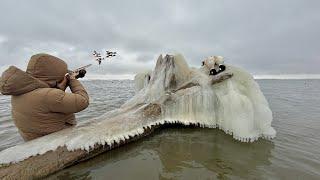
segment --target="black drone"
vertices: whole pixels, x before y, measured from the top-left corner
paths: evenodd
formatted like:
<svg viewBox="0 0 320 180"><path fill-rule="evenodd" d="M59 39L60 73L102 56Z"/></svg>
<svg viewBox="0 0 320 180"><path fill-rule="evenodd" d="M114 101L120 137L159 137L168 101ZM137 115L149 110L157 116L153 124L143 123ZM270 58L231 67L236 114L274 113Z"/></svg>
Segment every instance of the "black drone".
<svg viewBox="0 0 320 180"><path fill-rule="evenodd" d="M106 51L106 58L108 58L116 56L117 53L115 52L110 51Z"/></svg>

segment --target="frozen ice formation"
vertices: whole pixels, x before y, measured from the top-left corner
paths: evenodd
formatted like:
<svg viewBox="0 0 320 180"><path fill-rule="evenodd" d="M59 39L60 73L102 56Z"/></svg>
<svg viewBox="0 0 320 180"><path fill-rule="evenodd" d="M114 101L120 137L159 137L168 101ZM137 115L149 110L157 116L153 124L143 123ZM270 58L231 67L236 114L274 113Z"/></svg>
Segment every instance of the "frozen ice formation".
<svg viewBox="0 0 320 180"><path fill-rule="evenodd" d="M9 148L0 152L0 179L7 177L12 178L22 176L33 178L43 177L58 170L95 155L151 133L156 128L166 123L178 123L186 125L193 124L201 127L218 128L233 136L237 140L244 142L252 142L260 138L272 139L276 134L275 130L271 127L272 113L267 102L258 85L250 74L239 68L229 65L225 65L221 56L210 57L204 60L200 68L190 68L181 54L164 56L160 55L153 71L144 72L136 75L135 80L136 95L118 109L107 113L88 124L82 126L64 130ZM42 168L27 168L31 165ZM210 75L213 69L216 75Z"/></svg>
<svg viewBox="0 0 320 180"><path fill-rule="evenodd" d="M135 79L136 89L139 90L136 96L122 107L131 106L135 103L149 103L158 102L162 107L162 114L161 119L170 122L179 122L186 125L191 124L198 124L202 127L219 128L230 134L236 139L245 142L252 142L261 137L269 139L275 137L276 131L271 127L272 117L272 113L267 102L258 85L250 74L239 68L229 65L225 65L226 70L214 76L210 75L210 69L216 69L215 64L223 64L223 57L219 56L209 57L203 62L203 66L199 69L189 68L182 55L177 55L173 56L159 57L154 71L138 74Z"/></svg>

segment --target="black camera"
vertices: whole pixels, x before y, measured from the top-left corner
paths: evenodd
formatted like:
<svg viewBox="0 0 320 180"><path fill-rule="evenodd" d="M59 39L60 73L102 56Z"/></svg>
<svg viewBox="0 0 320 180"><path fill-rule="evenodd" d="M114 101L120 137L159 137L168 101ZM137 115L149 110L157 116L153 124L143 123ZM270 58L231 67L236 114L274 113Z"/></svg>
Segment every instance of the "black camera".
<svg viewBox="0 0 320 180"><path fill-rule="evenodd" d="M225 65L219 65L219 70L218 71L215 69L214 68L210 70L209 76L210 75L216 75L224 71L225 71L226 67Z"/></svg>
<svg viewBox="0 0 320 180"><path fill-rule="evenodd" d="M81 69L82 70L79 70L78 74L74 77L77 79L85 77L86 71L85 69Z"/></svg>

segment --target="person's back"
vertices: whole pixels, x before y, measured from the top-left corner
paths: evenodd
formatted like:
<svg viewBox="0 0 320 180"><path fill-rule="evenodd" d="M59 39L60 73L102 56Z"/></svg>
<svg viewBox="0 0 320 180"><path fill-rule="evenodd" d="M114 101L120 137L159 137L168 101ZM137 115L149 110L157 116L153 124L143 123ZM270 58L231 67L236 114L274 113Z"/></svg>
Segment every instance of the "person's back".
<svg viewBox="0 0 320 180"><path fill-rule="evenodd" d="M16 126L18 127L20 133L25 140L31 140L72 126L76 124L74 113L81 111L87 107L89 103L89 97L85 90L79 81L75 79L70 79L68 83L72 93L66 93L62 90L57 88L57 86L61 81L65 80L65 75L67 72L67 66L63 61L53 56L42 54L32 56L32 57L28 65L27 72L22 71L16 67L12 66L4 72L1 78L0 90L2 94L12 95L12 117Z"/></svg>

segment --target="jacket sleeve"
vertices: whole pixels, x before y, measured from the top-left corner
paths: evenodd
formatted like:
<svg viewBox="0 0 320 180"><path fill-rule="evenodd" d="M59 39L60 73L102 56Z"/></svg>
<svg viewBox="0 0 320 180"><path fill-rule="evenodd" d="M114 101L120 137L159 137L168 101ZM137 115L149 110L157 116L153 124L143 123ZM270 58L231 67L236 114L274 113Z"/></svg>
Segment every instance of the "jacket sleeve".
<svg viewBox="0 0 320 180"><path fill-rule="evenodd" d="M48 92L46 100L47 100L48 105L49 109L51 112L64 113L66 114L71 113L76 113L81 111L88 107L89 103L89 97L86 91L82 85L78 80L73 79L69 82L70 88L72 93L67 93L59 89L52 89Z"/></svg>

